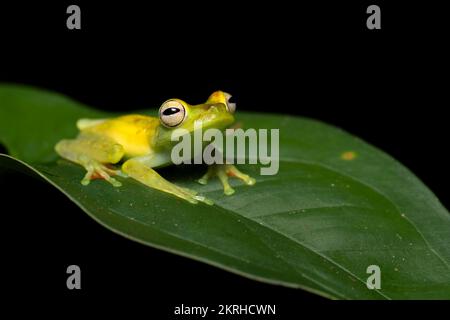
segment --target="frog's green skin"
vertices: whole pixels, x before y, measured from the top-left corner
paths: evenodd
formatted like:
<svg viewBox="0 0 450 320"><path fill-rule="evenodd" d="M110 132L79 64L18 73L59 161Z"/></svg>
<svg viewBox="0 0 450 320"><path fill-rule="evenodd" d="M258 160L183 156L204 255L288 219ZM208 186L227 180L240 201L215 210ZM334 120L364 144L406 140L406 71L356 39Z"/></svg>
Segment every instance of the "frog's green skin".
<svg viewBox="0 0 450 320"><path fill-rule="evenodd" d="M221 91L217 91L212 94L204 104L190 105L180 99L170 99L161 105L159 118L141 115L127 115L109 119L81 119L76 123L80 131L77 139L67 140L61 140L55 147L56 152L62 157L83 166L87 172L81 183L87 186L92 179L99 178L106 180L117 188L122 184L111 176L118 175L130 177L152 188L175 195L192 203L202 202L212 204L211 200L199 195L195 191L177 186L162 178L153 168L172 164L170 155L172 146L177 142L171 140L171 134L175 128L184 128L192 135L194 128L194 122L201 123L203 129L214 128L222 130L230 126L234 121L234 114L235 105L229 102L230 95ZM205 185L210 177L217 175L223 185L225 194L229 195L235 192L228 183L228 176L237 177L249 185L253 185L256 181L247 175L242 173L232 165L225 164L221 165L216 164L209 167L207 172L198 182ZM121 169L111 169L111 165L121 162Z"/></svg>

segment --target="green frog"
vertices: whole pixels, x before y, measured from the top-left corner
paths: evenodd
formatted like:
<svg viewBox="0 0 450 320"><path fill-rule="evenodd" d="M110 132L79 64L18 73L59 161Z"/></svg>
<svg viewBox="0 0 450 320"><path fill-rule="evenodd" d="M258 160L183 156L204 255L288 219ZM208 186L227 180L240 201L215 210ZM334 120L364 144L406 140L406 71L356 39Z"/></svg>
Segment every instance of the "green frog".
<svg viewBox="0 0 450 320"><path fill-rule="evenodd" d="M192 135L194 131L194 123L201 125L202 129L216 128L222 131L231 126L235 121L234 114L236 110L236 104L231 102L231 95L222 91L215 91L204 104L191 105L180 99L169 99L161 105L158 117L134 114L105 119L81 119L76 122L79 130L78 138L61 140L55 146L56 152L63 158L83 166L87 171L81 183L86 186L94 179L104 179L116 188L122 185L114 176L128 177L134 179L147 186L173 195L195 204L201 202L212 206L213 201L203 196L199 195L196 191L175 185L162 177L154 169L173 164L171 157L171 151L176 142L171 139L173 131L180 128L187 130L188 134ZM255 185L255 179L241 172L233 164L213 164L208 167L206 174L197 181L202 184L206 184L211 177L217 176L223 185L224 194L229 195L234 194L234 189L229 185L228 177L236 177L248 185ZM120 167L114 166L120 163Z"/></svg>

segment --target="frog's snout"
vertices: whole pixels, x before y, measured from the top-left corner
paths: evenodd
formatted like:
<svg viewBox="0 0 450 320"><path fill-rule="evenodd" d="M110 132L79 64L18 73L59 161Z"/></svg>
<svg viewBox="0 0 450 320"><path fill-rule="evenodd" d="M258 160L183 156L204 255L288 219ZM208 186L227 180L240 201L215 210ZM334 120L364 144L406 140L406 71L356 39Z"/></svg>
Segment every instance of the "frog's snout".
<svg viewBox="0 0 450 320"><path fill-rule="evenodd" d="M208 105L206 111L199 119L203 124L204 126L209 127L216 127L220 129L226 126L234 121L234 118L232 114L228 112L226 106L222 103L213 103L215 104Z"/></svg>
<svg viewBox="0 0 450 320"><path fill-rule="evenodd" d="M220 112L218 108L214 105L210 106L208 110L213 113L218 113Z"/></svg>
<svg viewBox="0 0 450 320"><path fill-rule="evenodd" d="M217 104L213 104L209 106L208 111L212 113L217 113L227 112L226 107L223 103L219 103Z"/></svg>

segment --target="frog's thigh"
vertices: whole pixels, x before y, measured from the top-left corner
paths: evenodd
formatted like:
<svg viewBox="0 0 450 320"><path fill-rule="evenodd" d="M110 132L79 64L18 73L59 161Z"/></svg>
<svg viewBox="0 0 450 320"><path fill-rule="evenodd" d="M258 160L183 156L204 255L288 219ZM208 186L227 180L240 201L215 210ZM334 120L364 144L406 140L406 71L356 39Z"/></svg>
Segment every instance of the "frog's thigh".
<svg viewBox="0 0 450 320"><path fill-rule="evenodd" d="M115 142L115 141L108 137L91 134L80 134L78 138L70 140L63 140L58 143L55 148L56 152L62 157L71 161L84 165L85 159L93 160L100 163L109 163L113 164L118 162L124 155L124 150L123 146Z"/></svg>
<svg viewBox="0 0 450 320"><path fill-rule="evenodd" d="M197 192L185 188L179 187L160 176L156 171L149 167L146 163L151 161L151 157L140 157L136 158L133 158L125 162L122 166L122 171L132 178L140 182L149 187L165 192L169 193L193 203L200 201L208 204L212 204L212 201L202 196L197 195Z"/></svg>
<svg viewBox="0 0 450 320"><path fill-rule="evenodd" d="M110 164L117 163L124 156L124 150L122 146L116 143L111 139L107 137L92 135L80 134L78 138L70 140L61 140L55 147L56 152L62 157L66 159L79 164L83 166L87 171L81 182L84 185L88 185L90 181L96 178L102 178L116 187L122 186L120 182L111 177L113 175L119 174L118 171L111 169L103 164Z"/></svg>

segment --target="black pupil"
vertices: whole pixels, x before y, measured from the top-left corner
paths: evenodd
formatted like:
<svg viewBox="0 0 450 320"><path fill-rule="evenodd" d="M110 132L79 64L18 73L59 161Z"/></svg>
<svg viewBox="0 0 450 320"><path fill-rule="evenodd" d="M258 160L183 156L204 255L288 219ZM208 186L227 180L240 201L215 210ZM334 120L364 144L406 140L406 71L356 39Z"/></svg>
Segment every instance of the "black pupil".
<svg viewBox="0 0 450 320"><path fill-rule="evenodd" d="M171 107L166 109L162 112L163 115L168 116L172 115L179 112L180 110L180 109L175 107Z"/></svg>
<svg viewBox="0 0 450 320"><path fill-rule="evenodd" d="M228 103L235 103L235 99L233 96L228 99Z"/></svg>

